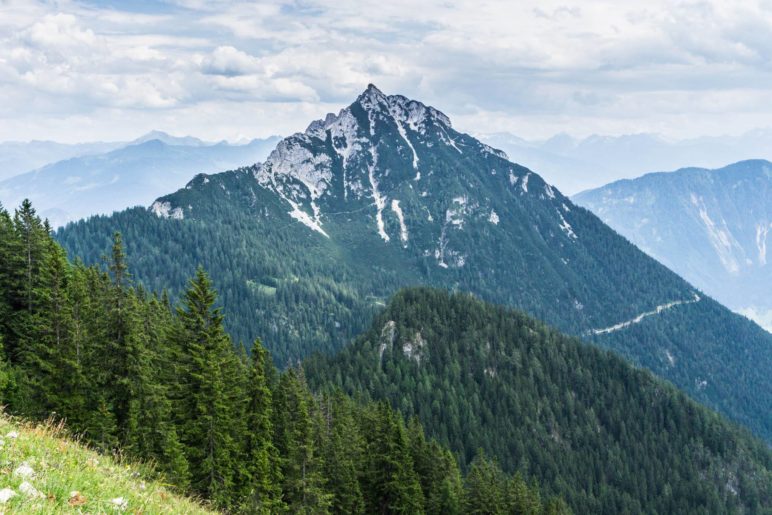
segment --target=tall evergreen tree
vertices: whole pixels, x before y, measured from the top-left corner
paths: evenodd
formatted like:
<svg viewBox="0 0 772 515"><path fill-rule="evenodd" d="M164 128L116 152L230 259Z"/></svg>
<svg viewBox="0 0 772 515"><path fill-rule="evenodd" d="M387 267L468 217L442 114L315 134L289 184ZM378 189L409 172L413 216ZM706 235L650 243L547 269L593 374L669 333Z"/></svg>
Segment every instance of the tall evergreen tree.
<svg viewBox="0 0 772 515"><path fill-rule="evenodd" d="M283 499L292 513L328 513L332 497L324 490L322 477L320 473L320 458L314 444L312 428L312 399L301 370L290 369L281 376L276 390L274 407L275 444L281 457L282 487Z"/></svg>
<svg viewBox="0 0 772 515"><path fill-rule="evenodd" d="M142 327L127 339L127 362L128 410L124 446L132 453L145 459L152 459L178 486L186 486L188 478L188 467L174 422L171 404L167 395L167 387L158 380L161 363L158 358L156 349L164 345L164 326L158 314L161 308L156 300L148 301L141 297L129 296L130 311L140 311Z"/></svg>
<svg viewBox="0 0 772 515"><path fill-rule="evenodd" d="M232 406L227 402L234 396L228 389L229 380L225 376L229 371L223 367L223 359L233 355L233 350L222 324L223 318L219 308L214 307L216 296L207 274L199 267L184 296L182 306L178 310L178 322L174 337L180 352L178 356L183 360L181 381L187 393L185 397L179 400L177 418L181 422L180 435L189 465L191 484L194 490L224 507L232 502L235 470L238 457L238 443L234 441L231 429L234 421Z"/></svg>
<svg viewBox="0 0 772 515"><path fill-rule="evenodd" d="M12 351L19 368L19 382L14 407L23 413L35 416L47 416L54 408L55 381L53 377L54 368L53 357L65 331L66 316L62 311L67 308L64 300L66 265L63 251L51 239L49 225L41 221L29 202L25 201L14 216L15 247L12 251L15 263L11 265L15 276L14 284L16 309L11 318L11 333Z"/></svg>
<svg viewBox="0 0 772 515"><path fill-rule="evenodd" d="M107 364L110 377L111 401L121 441L126 441L130 426L131 378L128 370L130 349L140 344L137 325L139 322L135 307L135 303L131 302L130 279L128 272L121 234L116 232L113 236L113 243L108 262L108 269L112 280L108 302L108 329L106 350L110 358Z"/></svg>
<svg viewBox="0 0 772 515"><path fill-rule="evenodd" d="M463 494L463 487L461 479L461 474L456 461L450 453L434 441L428 441L425 436L424 430L417 418L413 416L408 423L407 430L410 451L416 473L418 475L425 501L425 510L427 514L442 514L447 515L460 513Z"/></svg>
<svg viewBox="0 0 772 515"><path fill-rule="evenodd" d="M502 515L507 513L506 488L506 477L496 463L488 459L481 450L472 463L465 481L465 493L464 512L473 515Z"/></svg>
<svg viewBox="0 0 772 515"><path fill-rule="evenodd" d="M283 504L281 497L281 474L277 451L273 443L273 406L272 393L269 387L266 369L272 366L267 350L263 346L258 338L252 346L247 388L247 425L245 455L248 484L247 497L244 502L244 508L255 513L275 513L282 510Z"/></svg>
<svg viewBox="0 0 772 515"><path fill-rule="evenodd" d="M316 430L319 435L317 440L323 459L323 467L326 489L332 496L331 512L341 514L353 514L364 513L365 505L361 482L366 458L364 454L365 442L356 421L359 411L353 402L338 391L334 396L323 396L318 400L319 414Z"/></svg>
<svg viewBox="0 0 772 515"><path fill-rule="evenodd" d="M366 497L368 512L384 514L389 513L415 514L423 513L423 497L418 479L415 474L403 420L384 402L379 402L371 412L362 429L367 439L367 452L369 459L369 465L366 475Z"/></svg>

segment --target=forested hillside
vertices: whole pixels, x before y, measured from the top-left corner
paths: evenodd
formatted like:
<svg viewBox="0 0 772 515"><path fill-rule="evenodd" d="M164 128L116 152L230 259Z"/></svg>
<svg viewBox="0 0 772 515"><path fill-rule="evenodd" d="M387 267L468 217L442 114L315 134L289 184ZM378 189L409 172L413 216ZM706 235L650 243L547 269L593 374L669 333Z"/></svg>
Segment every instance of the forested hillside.
<svg viewBox="0 0 772 515"><path fill-rule="evenodd" d="M260 336L279 366L297 362L314 351L333 352L366 328L378 308L402 286L426 285L471 292L488 301L515 307L568 333L586 337L669 380L701 402L724 413L772 443L772 335L716 303L625 240L588 211L576 205L532 171L512 163L502 153L453 128L447 117L436 109L398 95L386 96L372 85L348 107L283 140L264 163L234 171L194 177L185 188L157 200L149 210L135 209L70 225L56 235L72 257L96 264L109 249L113 232L119 231L127 238L127 258L138 282L155 291L165 287L176 300L199 264L206 266L221 292L231 335L247 344Z"/></svg>
<svg viewBox="0 0 772 515"><path fill-rule="evenodd" d="M417 416L429 434L455 451L464 467L480 449L498 458L506 471L517 471L536 478L549 489L559 490L576 513L766 513L772 506L772 452L761 442L646 371L633 368L615 355L568 337L521 313L487 304L467 294L449 294L441 290L409 289L396 294L385 311L377 316L370 330L334 357L319 356L306 362L306 373L311 386L362 394L373 400L386 400L407 416Z"/></svg>
<svg viewBox="0 0 772 515"><path fill-rule="evenodd" d="M196 271L175 308L165 294L157 295L133 284L118 233L103 267L71 264L27 201L12 216L0 207L0 402L13 414L36 420L52 417L66 422L68 428L99 449L154 463L157 474L180 491L193 493L230 512L257 513L471 513L475 512L557 514L568 512L561 499L542 497L540 487L518 475L508 477L490 460L481 454L464 479L453 454L425 436L418 420L406 421L385 403L357 403L337 392L314 394L307 385L302 368L278 373L258 339L252 346L250 357L226 335L212 282L201 268Z"/></svg>
<svg viewBox="0 0 772 515"><path fill-rule="evenodd" d="M768 262L767 249L772 242L769 236L772 231L772 163L764 160L747 160L713 170L701 168L686 168L670 172L650 173L636 179L619 181L577 195L572 199L594 212L606 223L658 260L725 305L752 318L772 332L772 263Z"/></svg>

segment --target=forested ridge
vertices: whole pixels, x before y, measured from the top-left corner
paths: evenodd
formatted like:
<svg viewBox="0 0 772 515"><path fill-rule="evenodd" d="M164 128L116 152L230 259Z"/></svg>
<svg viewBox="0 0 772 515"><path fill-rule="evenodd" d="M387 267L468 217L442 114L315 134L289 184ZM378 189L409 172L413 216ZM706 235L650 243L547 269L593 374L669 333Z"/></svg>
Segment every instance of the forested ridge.
<svg viewBox="0 0 772 515"><path fill-rule="evenodd" d="M772 454L765 444L646 371L634 368L616 355L564 335L519 312L487 304L467 294L452 294L439 290L420 288L400 291L375 320L370 330L335 356L318 356L306 362L306 373L312 387L338 389L374 400L386 400L406 416L416 416L431 436L457 453L463 468L481 448L499 460L505 470L537 478L548 491L559 492L576 513L768 513L772 507Z"/></svg>
<svg viewBox="0 0 772 515"><path fill-rule="evenodd" d="M772 335L720 305L618 235L593 214L574 204L535 172L508 160L506 155L453 128L450 120L436 109L398 95L385 95L372 85L349 106L282 140L265 162L217 174L196 176L182 189L157 199L148 209L136 208L76 222L57 232L57 238L72 257L96 264L109 247L113 232L122 232L127 243L127 257L138 282L155 291L167 288L173 300L179 298L196 266L203 263L218 286L229 332L247 344L261 336L279 367L298 362L315 351L334 353L367 328L374 315L399 288L420 285L474 293L486 301L517 308L569 334L584 337L669 380L698 401L725 414L772 443L772 354ZM619 331L591 336L593 329L608 328L669 303L693 299L696 293L701 301L672 309Z"/></svg>
<svg viewBox="0 0 772 515"><path fill-rule="evenodd" d="M69 430L102 451L117 452L154 463L158 474L180 491L200 495L222 510L235 513L568 513L568 508L559 497L548 497L531 478L503 473L494 458L481 453L463 475L453 453L426 436L416 418L407 421L384 402L358 402L333 389L318 394L309 389L302 367L279 373L259 340L254 342L249 355L226 334L212 281L199 267L174 307L165 293L153 294L132 281L120 234L115 234L111 252L100 267L71 262L27 201L12 215L0 207L0 402L11 413L34 420L50 418L65 420Z"/></svg>

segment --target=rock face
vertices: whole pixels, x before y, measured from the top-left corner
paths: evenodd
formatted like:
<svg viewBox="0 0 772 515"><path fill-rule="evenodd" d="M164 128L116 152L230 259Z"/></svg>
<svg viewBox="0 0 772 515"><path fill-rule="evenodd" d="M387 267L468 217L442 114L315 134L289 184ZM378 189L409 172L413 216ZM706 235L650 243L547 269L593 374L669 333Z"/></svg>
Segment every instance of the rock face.
<svg viewBox="0 0 772 515"><path fill-rule="evenodd" d="M772 163L761 160L740 162L717 170L689 168L667 173L653 173L634 180L619 181L575 196L574 201L590 209L609 225L649 254L734 310L749 316L772 332L772 254L766 250L772 247Z"/></svg>
<svg viewBox="0 0 772 515"><path fill-rule="evenodd" d="M386 95L371 85L348 107L281 141L263 163L214 175L197 175L181 190L158 199L149 210L133 210L75 225L57 235L71 254L93 263L108 249L93 242L108 241L114 230L142 236L125 239L133 275L151 288L181 290L199 263L209 270L222 295L229 328L237 339L248 341L260 336L279 363L294 362L315 351L335 351L364 329L385 298L402 286L423 284L472 292L487 300L517 307L563 330L619 352L638 365L649 368L698 398L772 438L772 416L765 408L772 398L771 336L742 317L732 314L645 254L527 168L511 163L506 155L453 128L449 119L436 109L398 95ZM412 344L402 351L418 361L425 358Z"/></svg>

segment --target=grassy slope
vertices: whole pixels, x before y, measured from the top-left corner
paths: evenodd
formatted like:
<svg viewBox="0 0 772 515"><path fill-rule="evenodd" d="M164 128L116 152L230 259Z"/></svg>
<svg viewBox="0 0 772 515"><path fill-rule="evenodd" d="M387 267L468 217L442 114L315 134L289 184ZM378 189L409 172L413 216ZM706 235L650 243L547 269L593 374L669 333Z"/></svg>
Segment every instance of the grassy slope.
<svg viewBox="0 0 772 515"><path fill-rule="evenodd" d="M64 436L61 426L27 424L0 413L0 501L9 488L16 493L5 503L0 502L0 513L154 513L197 514L214 513L196 502L173 493L158 481L142 479L149 476L150 469L99 454ZM24 494L23 482L29 482L40 494ZM32 476L24 477L25 465L29 467L33 472ZM76 490L81 496L71 496Z"/></svg>

